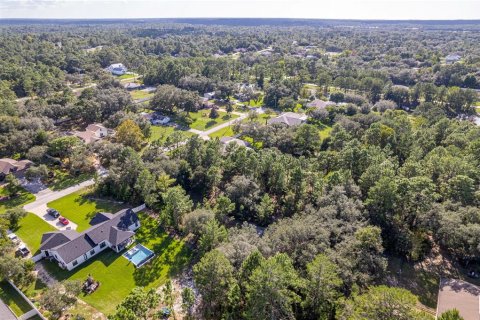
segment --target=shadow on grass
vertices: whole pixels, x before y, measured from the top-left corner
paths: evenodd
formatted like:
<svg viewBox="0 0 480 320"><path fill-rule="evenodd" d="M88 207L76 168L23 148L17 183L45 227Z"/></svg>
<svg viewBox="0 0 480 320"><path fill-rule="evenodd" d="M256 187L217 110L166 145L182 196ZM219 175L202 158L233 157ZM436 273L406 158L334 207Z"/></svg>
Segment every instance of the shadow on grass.
<svg viewBox="0 0 480 320"><path fill-rule="evenodd" d="M87 180L88 180L93 177L93 174L81 174L77 176L73 176L69 174L65 174L57 178L53 183L49 185L50 189L54 190L55 191L62 190L69 187L76 185Z"/></svg>
<svg viewBox="0 0 480 320"><path fill-rule="evenodd" d="M0 212L2 211L2 207L6 210L8 210L19 206L26 203L34 200L35 196L25 191L14 197L10 199L3 201L0 202Z"/></svg>
<svg viewBox="0 0 480 320"><path fill-rule="evenodd" d="M155 252L156 256L148 263L135 270L134 275L135 284L138 286L147 286L159 279L163 281L169 277L178 273L187 265L191 257L191 250L180 240L175 239L169 236L158 224L154 219L147 219L143 221L143 230L148 230L148 233L139 232L136 238L138 242L146 246Z"/></svg>

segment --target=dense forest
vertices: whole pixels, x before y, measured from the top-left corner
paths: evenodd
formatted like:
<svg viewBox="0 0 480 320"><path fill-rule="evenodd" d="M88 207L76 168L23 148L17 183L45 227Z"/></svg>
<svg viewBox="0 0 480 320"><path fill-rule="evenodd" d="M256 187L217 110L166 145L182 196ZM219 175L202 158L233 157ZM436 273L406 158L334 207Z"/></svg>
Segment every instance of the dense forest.
<svg viewBox="0 0 480 320"><path fill-rule="evenodd" d="M135 205L145 203L160 227L173 237L186 239L194 254L183 272L192 276L194 285L182 291L184 317L212 319L433 319L419 304L434 308L416 289L421 285L396 283L392 264L395 260L437 277L453 274L462 278L480 269L480 129L475 123L480 91L480 37L478 25L445 26L405 25L308 25L227 25L155 22L112 24L0 24L0 157L33 160L26 178L45 180L59 167L73 176L93 173L100 164L109 174L96 177L95 194ZM206 113L214 120L220 112L246 114L246 119L231 126L236 138L247 140L250 146L225 145L218 139L178 133L152 141L153 126L141 113L155 112L171 117L178 125L187 127L195 121L193 115L204 107L198 99L208 92L215 92L215 103ZM13 209L2 215L0 277L23 283L31 280L32 263L14 257L5 234L25 213ZM156 293L135 289L108 319L152 319ZM121 63L140 76L140 84L157 88L148 102L137 102L119 79L103 70L113 63ZM80 129L97 122L116 130L115 137L88 144L65 132ZM307 122L298 126L268 124L268 120L281 111L308 114ZM20 189L14 176L6 175L3 187L13 195ZM318 109L307 106L314 100L329 101L329 105ZM249 109L251 103L265 110L263 118ZM439 256L449 262L449 266L430 262ZM150 307L138 308L138 301L151 301ZM453 64L446 60L450 54L459 56Z"/></svg>

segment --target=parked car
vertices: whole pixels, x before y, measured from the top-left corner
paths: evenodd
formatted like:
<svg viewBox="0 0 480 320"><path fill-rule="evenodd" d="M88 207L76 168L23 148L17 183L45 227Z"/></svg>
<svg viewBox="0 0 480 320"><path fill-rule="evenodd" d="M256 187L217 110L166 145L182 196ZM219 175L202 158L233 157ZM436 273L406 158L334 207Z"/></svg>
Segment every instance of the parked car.
<svg viewBox="0 0 480 320"><path fill-rule="evenodd" d="M29 249L23 244L20 244L16 252L16 256L27 257L30 253Z"/></svg>
<svg viewBox="0 0 480 320"><path fill-rule="evenodd" d="M18 244L20 241L18 237L15 233L11 233L6 236L14 243Z"/></svg>
<svg viewBox="0 0 480 320"><path fill-rule="evenodd" d="M64 225L68 225L69 224L69 220L67 218L63 217L59 217L59 219L60 223Z"/></svg>
<svg viewBox="0 0 480 320"><path fill-rule="evenodd" d="M47 214L48 214L54 218L56 218L60 217L60 213L57 210L50 208L47 210Z"/></svg>

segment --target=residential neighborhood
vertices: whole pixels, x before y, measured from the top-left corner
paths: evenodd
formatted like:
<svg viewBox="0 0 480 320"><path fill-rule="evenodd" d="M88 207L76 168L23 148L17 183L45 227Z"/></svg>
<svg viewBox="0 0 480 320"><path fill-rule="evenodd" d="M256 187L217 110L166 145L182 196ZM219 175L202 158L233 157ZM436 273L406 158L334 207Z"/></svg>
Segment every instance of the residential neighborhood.
<svg viewBox="0 0 480 320"><path fill-rule="evenodd" d="M3 9L17 10L8 3L0 9L0 214L0 320L62 320L245 319L480 320L480 56L480 24L473 20L360 20L191 18L179 19L2 19ZM71 2L40 5L30 13L70 9ZM95 4L113 15L132 2ZM321 12L324 8L312 3L306 11ZM151 1L151 9L166 9ZM129 14L142 10L142 1ZM424 12L408 3L411 12ZM32 2L18 7L33 8ZM274 1L271 9L283 5Z"/></svg>

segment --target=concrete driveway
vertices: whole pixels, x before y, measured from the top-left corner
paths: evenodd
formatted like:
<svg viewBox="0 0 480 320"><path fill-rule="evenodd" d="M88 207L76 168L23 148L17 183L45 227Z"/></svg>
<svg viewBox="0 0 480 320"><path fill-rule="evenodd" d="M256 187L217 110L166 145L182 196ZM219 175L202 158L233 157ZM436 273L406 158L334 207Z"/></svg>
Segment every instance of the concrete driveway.
<svg viewBox="0 0 480 320"><path fill-rule="evenodd" d="M75 223L71 222L66 226L63 225L56 219L47 214L47 203L58 199L75 192L94 184L94 179L90 179L81 183L65 189L58 191L54 191L48 188L41 191L35 194L36 200L33 202L26 204L23 208L27 211L35 214L51 225L60 230L72 229L76 230L77 226Z"/></svg>

